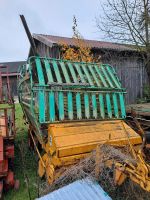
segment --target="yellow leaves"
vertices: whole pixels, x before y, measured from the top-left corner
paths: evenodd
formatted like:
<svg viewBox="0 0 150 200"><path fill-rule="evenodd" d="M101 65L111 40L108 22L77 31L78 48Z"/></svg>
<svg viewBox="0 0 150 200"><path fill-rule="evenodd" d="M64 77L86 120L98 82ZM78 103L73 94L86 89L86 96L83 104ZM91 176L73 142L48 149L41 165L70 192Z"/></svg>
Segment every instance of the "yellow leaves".
<svg viewBox="0 0 150 200"><path fill-rule="evenodd" d="M91 50L87 45L83 39L73 38L74 40L74 44L76 44L72 47L66 44L63 44L62 47L62 59L71 60L71 61L88 62L94 62L95 60L93 54L92 55Z"/></svg>
<svg viewBox="0 0 150 200"><path fill-rule="evenodd" d="M77 29L77 21L74 15L73 22L73 28L72 26L73 32L73 44L74 45L70 46L64 42L63 43L61 46L61 50L62 54L61 55L62 59L69 60L77 62L97 62L97 61L94 57L91 51L91 49L81 35Z"/></svg>

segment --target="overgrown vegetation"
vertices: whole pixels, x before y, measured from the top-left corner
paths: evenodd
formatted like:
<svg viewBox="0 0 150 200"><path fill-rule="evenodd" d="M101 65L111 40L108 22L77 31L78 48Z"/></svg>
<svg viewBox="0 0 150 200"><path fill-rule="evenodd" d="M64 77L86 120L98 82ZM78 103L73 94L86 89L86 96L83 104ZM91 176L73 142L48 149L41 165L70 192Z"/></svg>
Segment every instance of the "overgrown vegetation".
<svg viewBox="0 0 150 200"><path fill-rule="evenodd" d="M16 122L17 132L15 140L15 163L14 161L15 166L15 170L16 180L17 178L20 182L20 187L18 191L13 190L13 189L9 191L5 194L4 199L9 200L26 200L30 199L29 196L27 185L27 178L25 177L25 173L26 174L29 180L29 187L30 195L32 200L36 198L38 195L38 186L37 188L38 183L37 172L37 168L36 155L32 154L34 153L30 151L28 147L28 141L27 134L28 136L27 130L28 132L27 127L24 123L22 109L21 111L21 107L18 103L16 106ZM21 146L23 150L23 154L24 160L22 163L22 159L20 150L20 146ZM23 167L23 163L24 161L24 165Z"/></svg>

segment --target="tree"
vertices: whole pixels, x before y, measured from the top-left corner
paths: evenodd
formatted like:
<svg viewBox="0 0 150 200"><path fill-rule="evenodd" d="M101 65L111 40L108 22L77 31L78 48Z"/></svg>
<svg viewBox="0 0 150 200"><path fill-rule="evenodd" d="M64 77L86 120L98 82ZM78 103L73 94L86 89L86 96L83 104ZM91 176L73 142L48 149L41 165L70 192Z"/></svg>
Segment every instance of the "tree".
<svg viewBox="0 0 150 200"><path fill-rule="evenodd" d="M67 45L64 41L61 49L62 51L61 57L64 59L73 61L82 62L97 62L99 61L95 58L94 57L91 51L91 49L86 42L80 33L77 28L77 21L75 15L73 18L73 28L72 26L73 33L73 37L72 37L74 41L74 45L72 46Z"/></svg>
<svg viewBox="0 0 150 200"><path fill-rule="evenodd" d="M149 84L150 82L150 0L106 0L106 2L102 7L103 11L101 15L100 16L96 18L96 21L98 29L104 33L105 33L105 36L110 38L111 40L128 44L131 44L140 54L143 58L144 63L146 68L149 80Z"/></svg>

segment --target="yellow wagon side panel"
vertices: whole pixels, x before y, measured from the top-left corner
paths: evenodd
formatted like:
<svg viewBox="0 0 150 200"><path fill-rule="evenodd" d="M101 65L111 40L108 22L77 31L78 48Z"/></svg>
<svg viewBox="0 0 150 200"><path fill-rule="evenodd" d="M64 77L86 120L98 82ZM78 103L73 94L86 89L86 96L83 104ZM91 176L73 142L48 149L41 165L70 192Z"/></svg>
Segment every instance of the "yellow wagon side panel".
<svg viewBox="0 0 150 200"><path fill-rule="evenodd" d="M50 148L54 150L59 158L74 155L86 153L90 152L99 144L108 143L113 144L118 146L122 146L128 144L128 138L132 144L137 144L141 143L141 139L139 135L124 122L122 120L118 120L116 121L108 121L102 122L98 121L90 122L83 122L69 123L57 124L49 125L48 132L49 137L49 141L51 141Z"/></svg>

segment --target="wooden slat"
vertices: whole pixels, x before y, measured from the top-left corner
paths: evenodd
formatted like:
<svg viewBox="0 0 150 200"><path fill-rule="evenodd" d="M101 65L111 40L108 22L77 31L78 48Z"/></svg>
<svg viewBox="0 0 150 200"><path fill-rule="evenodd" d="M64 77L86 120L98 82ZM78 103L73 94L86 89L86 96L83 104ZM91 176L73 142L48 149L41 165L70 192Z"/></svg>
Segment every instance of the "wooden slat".
<svg viewBox="0 0 150 200"><path fill-rule="evenodd" d="M79 64L76 63L74 64L78 73L80 77L81 82L84 83L87 81L84 79L84 76L79 65Z"/></svg>
<svg viewBox="0 0 150 200"><path fill-rule="evenodd" d="M52 60L52 62L55 73L57 80L58 83L62 83L62 80L58 66L56 61Z"/></svg>
<svg viewBox="0 0 150 200"><path fill-rule="evenodd" d="M51 69L49 61L46 59L44 59L45 66L48 80L48 82L54 82Z"/></svg>
<svg viewBox="0 0 150 200"><path fill-rule="evenodd" d="M66 64L65 66L64 62L59 62L64 75L66 82L69 83L71 82L69 76L68 71L67 73Z"/></svg>
<svg viewBox="0 0 150 200"><path fill-rule="evenodd" d="M87 93L85 93L84 96L85 112L85 116L88 120L90 116L89 105L89 97Z"/></svg>
<svg viewBox="0 0 150 200"><path fill-rule="evenodd" d="M101 118L103 118L104 120L105 116L104 105L104 101L103 94L99 94L99 98L100 110Z"/></svg>
<svg viewBox="0 0 150 200"><path fill-rule="evenodd" d="M90 85L94 85L94 84L87 69L87 66L83 65L82 64L82 68L85 74Z"/></svg>
<svg viewBox="0 0 150 200"><path fill-rule="evenodd" d="M117 88L121 88L121 85L120 84L114 75L114 74L110 66L108 65L106 65L106 68L108 72L114 83Z"/></svg>
<svg viewBox="0 0 150 200"><path fill-rule="evenodd" d="M114 113L115 117L119 118L117 117L119 117L118 106L117 98L117 94L114 93L113 95L113 99Z"/></svg>
<svg viewBox="0 0 150 200"><path fill-rule="evenodd" d="M97 108L96 95L94 94L92 94L92 102L93 112L93 116L96 120L97 116Z"/></svg>
<svg viewBox="0 0 150 200"><path fill-rule="evenodd" d="M101 67L103 73L105 77L105 78L109 84L111 88L114 88L114 86L105 68L102 64Z"/></svg>
<svg viewBox="0 0 150 200"><path fill-rule="evenodd" d="M80 93L77 93L76 96L76 105L77 115L77 119L81 119L82 118L81 109L81 98Z"/></svg>
<svg viewBox="0 0 150 200"><path fill-rule="evenodd" d="M73 102L72 93L70 92L68 92L68 116L71 121L73 118Z"/></svg>
<svg viewBox="0 0 150 200"><path fill-rule="evenodd" d="M76 82L77 84L78 80L75 73L73 66L71 63L68 63L68 66L71 73L72 77L74 81L75 84Z"/></svg>
<svg viewBox="0 0 150 200"><path fill-rule="evenodd" d="M62 120L64 119L64 97L62 92L59 92L58 96L59 95L58 97L59 105L59 119Z"/></svg>
<svg viewBox="0 0 150 200"><path fill-rule="evenodd" d="M122 118L125 118L126 117L126 113L124 99L123 94L119 93L120 105L121 110L121 114Z"/></svg>
<svg viewBox="0 0 150 200"><path fill-rule="evenodd" d="M94 80L98 87L99 85L100 87L100 83L99 80L98 80L96 75L94 71L94 67L90 65L88 65L88 67L92 75Z"/></svg>
<svg viewBox="0 0 150 200"><path fill-rule="evenodd" d="M97 73L98 74L101 81L103 85L103 87L106 87L107 89L108 85L105 80L103 76L100 71L99 67L96 65L95 64L95 69Z"/></svg>
<svg viewBox="0 0 150 200"><path fill-rule="evenodd" d="M55 121L55 103L54 92L51 91L49 94L49 111L50 117L50 121Z"/></svg>

